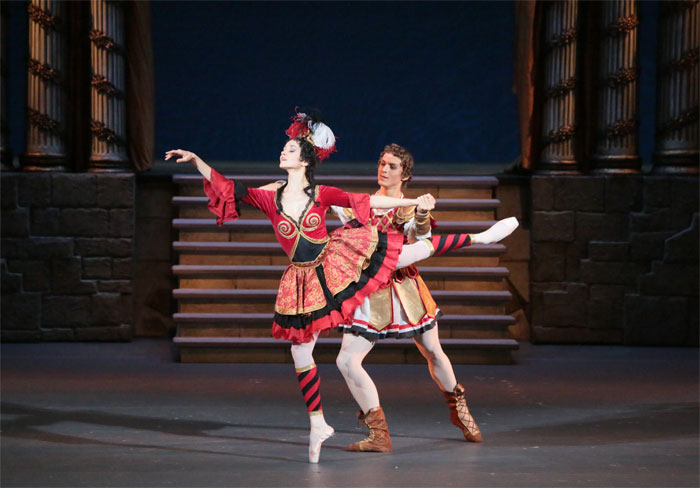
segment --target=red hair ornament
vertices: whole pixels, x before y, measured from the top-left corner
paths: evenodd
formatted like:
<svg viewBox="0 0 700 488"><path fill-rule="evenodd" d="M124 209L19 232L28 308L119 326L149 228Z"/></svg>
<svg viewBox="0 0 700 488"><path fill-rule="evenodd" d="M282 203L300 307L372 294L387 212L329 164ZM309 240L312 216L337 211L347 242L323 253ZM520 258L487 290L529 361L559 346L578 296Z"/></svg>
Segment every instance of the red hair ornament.
<svg viewBox="0 0 700 488"><path fill-rule="evenodd" d="M322 122L314 120L306 114L298 111L292 118L293 122L285 132L290 139L297 138L304 138L313 144L317 155L320 161L328 159L332 153L337 152L335 145L335 136L329 127Z"/></svg>

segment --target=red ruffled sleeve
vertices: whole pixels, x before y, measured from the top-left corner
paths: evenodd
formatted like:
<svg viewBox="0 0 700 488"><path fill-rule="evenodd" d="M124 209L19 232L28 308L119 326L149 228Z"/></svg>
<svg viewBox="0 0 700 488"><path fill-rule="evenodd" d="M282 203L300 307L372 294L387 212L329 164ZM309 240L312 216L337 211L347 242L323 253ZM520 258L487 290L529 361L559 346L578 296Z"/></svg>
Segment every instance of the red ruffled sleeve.
<svg viewBox="0 0 700 488"><path fill-rule="evenodd" d="M365 225L369 221L371 212L370 201L370 195L358 193L349 193L334 187L326 186L319 186L319 203L327 207L331 205L348 208L352 208L356 218L360 224Z"/></svg>
<svg viewBox="0 0 700 488"><path fill-rule="evenodd" d="M217 223L220 227L225 221L232 221L238 219L239 215L236 203L247 195L247 188L242 184L226 178L215 170L211 169L211 180L203 179L205 195L209 198L208 207L211 212L217 217Z"/></svg>

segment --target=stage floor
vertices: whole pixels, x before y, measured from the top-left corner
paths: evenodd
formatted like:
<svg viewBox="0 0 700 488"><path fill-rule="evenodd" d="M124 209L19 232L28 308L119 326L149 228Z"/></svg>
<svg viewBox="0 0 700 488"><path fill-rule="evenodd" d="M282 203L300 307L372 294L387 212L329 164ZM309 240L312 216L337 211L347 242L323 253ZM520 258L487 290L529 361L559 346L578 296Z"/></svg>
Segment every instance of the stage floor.
<svg viewBox="0 0 700 488"><path fill-rule="evenodd" d="M291 364L178 364L168 340L140 340L121 344L59 343L2 345L2 391L1 486L227 487L240 486L389 487L495 486L504 487L593 486L697 487L699 482L698 349L555 346L523 346L512 366L455 366L458 379L468 388L469 405L484 434L483 444L467 444L449 421L447 406L424 365L367 365L378 386L394 445L394 453L349 453L343 447L364 437L365 431L357 427L353 401L335 365L320 365L323 407L327 418L338 434L325 443L319 466L307 464L308 418Z"/></svg>

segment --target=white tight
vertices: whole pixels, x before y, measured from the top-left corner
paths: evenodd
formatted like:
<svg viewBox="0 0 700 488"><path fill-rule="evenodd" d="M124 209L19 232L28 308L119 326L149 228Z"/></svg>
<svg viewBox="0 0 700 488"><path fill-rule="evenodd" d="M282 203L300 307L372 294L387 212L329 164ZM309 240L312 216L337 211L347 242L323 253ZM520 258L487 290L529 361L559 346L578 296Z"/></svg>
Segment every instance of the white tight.
<svg viewBox="0 0 700 488"><path fill-rule="evenodd" d="M453 391L457 383L451 363L442 349L439 339L437 324L434 328L415 337L414 341L418 349L428 362L429 369L432 377L442 391Z"/></svg>
<svg viewBox="0 0 700 488"><path fill-rule="evenodd" d="M351 393L362 411L366 413L371 409L380 405L377 388L371 378L362 365L364 359L374 346L376 342L371 342L364 337L351 334L344 334L341 349L336 360L337 365ZM428 362L429 369L432 377L442 391L452 391L457 384L451 363L443 351L439 341L437 325L433 328L414 338L417 347Z"/></svg>
<svg viewBox="0 0 700 488"><path fill-rule="evenodd" d="M336 364L344 378L351 393L362 411L366 413L371 409L380 405L376 387L371 378L362 366L362 362L366 356L373 347L375 343L369 341L361 336L356 336L352 334L343 334L341 349L336 359Z"/></svg>
<svg viewBox="0 0 700 488"><path fill-rule="evenodd" d="M408 266L431 256L432 250L430 245L423 241L418 241L412 244L404 244L400 253L396 269L399 269Z"/></svg>
<svg viewBox="0 0 700 488"><path fill-rule="evenodd" d="M291 352L294 363L296 369L304 368L313 364L314 365L313 350L320 333L320 331L315 333L310 341L305 343L293 343L291 347Z"/></svg>
<svg viewBox="0 0 700 488"><path fill-rule="evenodd" d="M451 363L443 351L439 341L437 324L434 328L415 337L414 341L419 350L428 362L431 375L440 388L444 391L452 391L457 384ZM403 246L396 269L408 266L416 262L430 257L433 248L423 241L419 241L413 244ZM351 364L356 363L370 382L372 381L361 366L362 361L373 345L373 343L358 360L354 359ZM376 387L372 385L376 392Z"/></svg>

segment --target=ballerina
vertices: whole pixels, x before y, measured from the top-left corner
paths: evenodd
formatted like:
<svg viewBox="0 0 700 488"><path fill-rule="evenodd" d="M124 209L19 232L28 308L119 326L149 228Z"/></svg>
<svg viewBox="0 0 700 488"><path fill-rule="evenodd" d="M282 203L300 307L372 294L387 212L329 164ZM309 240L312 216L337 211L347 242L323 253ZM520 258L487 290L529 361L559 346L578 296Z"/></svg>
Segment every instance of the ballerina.
<svg viewBox="0 0 700 488"><path fill-rule="evenodd" d="M319 462L322 443L335 432L326 422L321 405L320 379L312 353L319 334L331 330L352 319L355 309L370 295L388 284L393 271L436 253L440 253L463 246L469 238L467 234L455 235L442 242L421 241L404 246L402 234L379 232L376 226L369 225L370 209L428 205L433 196L424 195L415 199L400 199L374 195L347 193L337 188L315 184L314 167L335 151L335 139L330 128L316 117L297 112L287 133L290 138L280 153L280 168L288 173L287 181L260 188L248 188L240 182L225 178L193 152L177 149L165 152L165 160L175 158L177 163L192 163L204 178L204 190L209 199L208 207L217 218L217 225L239 218L238 203L242 201L262 210L271 222L278 241L290 259L290 263L281 278L272 327L274 338L291 341L291 352L300 386L310 418L309 463ZM352 208L356 217L346 225L328 234L325 223L325 214L332 205Z"/></svg>

